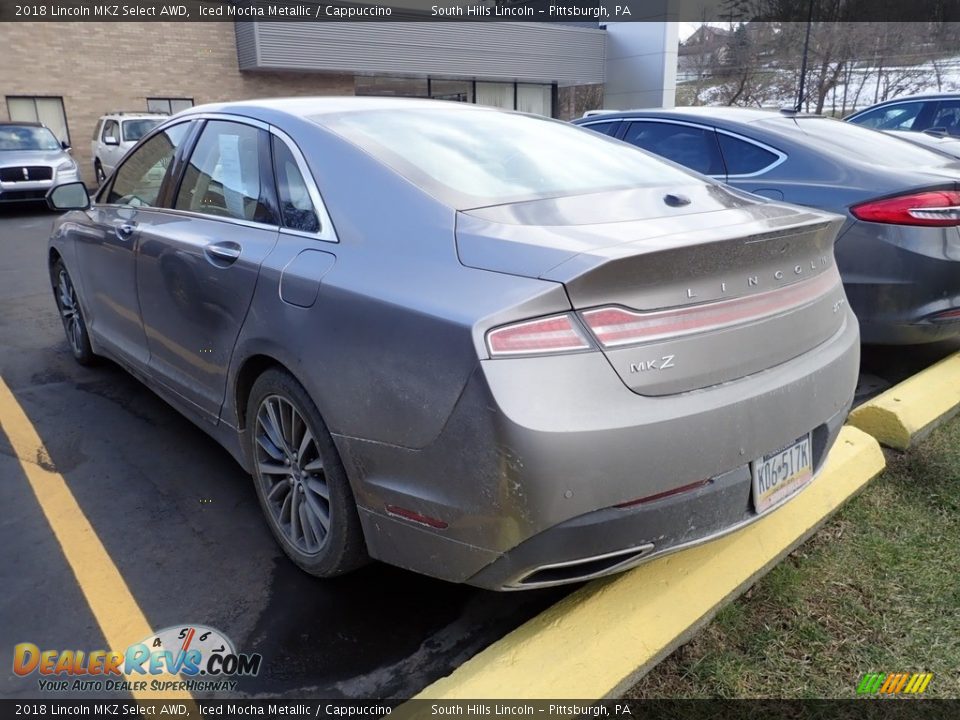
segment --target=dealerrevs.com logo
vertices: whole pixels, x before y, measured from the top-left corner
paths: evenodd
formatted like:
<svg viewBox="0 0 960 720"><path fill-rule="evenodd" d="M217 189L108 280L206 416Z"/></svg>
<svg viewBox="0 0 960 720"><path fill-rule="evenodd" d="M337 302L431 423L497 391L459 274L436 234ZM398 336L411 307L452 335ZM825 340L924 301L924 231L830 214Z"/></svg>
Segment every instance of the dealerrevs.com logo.
<svg viewBox="0 0 960 720"><path fill-rule="evenodd" d="M166 628L140 642L129 646L124 652L101 650L41 650L35 643L23 642L14 646L13 669L15 675L25 678L37 673L40 691L121 691L132 692L148 690L235 691L238 682L230 678L238 676L255 676L259 673L262 660L261 654L238 653L231 640L218 630L205 626L192 624ZM172 677L180 674L183 679Z"/></svg>

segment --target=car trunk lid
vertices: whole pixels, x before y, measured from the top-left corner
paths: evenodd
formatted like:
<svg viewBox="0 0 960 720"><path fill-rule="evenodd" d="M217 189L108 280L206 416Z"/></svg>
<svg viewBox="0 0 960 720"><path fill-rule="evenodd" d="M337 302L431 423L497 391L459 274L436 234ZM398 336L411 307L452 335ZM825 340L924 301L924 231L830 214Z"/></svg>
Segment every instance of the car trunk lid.
<svg viewBox="0 0 960 720"><path fill-rule="evenodd" d="M642 189L472 210L459 215L457 231L458 252L464 265L563 283L573 308L627 387L643 395L663 395L694 390L739 378L793 359L838 333L848 313L840 311L846 301L833 258L833 242L844 219L838 216L755 199L714 185L702 184L665 191Z"/></svg>

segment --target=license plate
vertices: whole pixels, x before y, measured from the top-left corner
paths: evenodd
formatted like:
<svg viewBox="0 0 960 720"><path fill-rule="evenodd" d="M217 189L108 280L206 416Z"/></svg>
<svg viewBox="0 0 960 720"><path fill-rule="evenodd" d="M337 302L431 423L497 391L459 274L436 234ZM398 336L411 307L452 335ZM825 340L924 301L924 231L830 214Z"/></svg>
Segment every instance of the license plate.
<svg viewBox="0 0 960 720"><path fill-rule="evenodd" d="M799 490L812 478L811 442L809 434L777 452L766 455L752 463L752 485L754 505L757 513L762 513Z"/></svg>

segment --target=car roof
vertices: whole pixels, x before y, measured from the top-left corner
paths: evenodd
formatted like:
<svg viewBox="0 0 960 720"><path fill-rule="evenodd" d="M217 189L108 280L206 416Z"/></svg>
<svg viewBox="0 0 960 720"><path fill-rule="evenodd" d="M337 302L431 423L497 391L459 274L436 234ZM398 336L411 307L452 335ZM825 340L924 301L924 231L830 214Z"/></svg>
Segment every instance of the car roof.
<svg viewBox="0 0 960 720"><path fill-rule="evenodd" d="M844 119L852 118L873 110L879 108L910 102L919 101L960 99L960 93L930 93L926 94L919 94L899 97L879 102L868 106L847 115Z"/></svg>
<svg viewBox="0 0 960 720"><path fill-rule="evenodd" d="M41 123L33 121L0 121L0 126L7 126L30 127L46 127Z"/></svg>
<svg viewBox="0 0 960 720"><path fill-rule="evenodd" d="M912 95L902 96L878 102L863 109L865 110L885 105L918 100L958 99L960 99L960 93L924 93Z"/></svg>
<svg viewBox="0 0 960 720"><path fill-rule="evenodd" d="M366 96L326 96L322 97L288 97L204 104L181 111L176 117L185 118L195 114L216 113L239 114L261 119L265 116L281 113L314 121L321 115L356 111L422 109L443 109L456 112L479 112L496 111L496 109L480 105L458 102L418 98Z"/></svg>
<svg viewBox="0 0 960 720"><path fill-rule="evenodd" d="M687 119L693 121L699 120L713 122L749 123L778 118L819 118L824 116L814 114L798 113L791 110L777 110L723 106L693 106L687 107L644 109L605 112L601 115L595 115L588 118L580 118L574 121L581 125L586 121L593 122L626 118L638 118L651 117L682 120Z"/></svg>

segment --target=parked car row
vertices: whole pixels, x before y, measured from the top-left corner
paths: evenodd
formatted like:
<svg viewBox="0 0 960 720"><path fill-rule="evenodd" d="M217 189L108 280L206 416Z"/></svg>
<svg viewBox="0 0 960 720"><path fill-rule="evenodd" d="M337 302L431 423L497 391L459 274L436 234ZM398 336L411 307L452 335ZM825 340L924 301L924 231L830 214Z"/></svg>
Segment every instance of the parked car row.
<svg viewBox="0 0 960 720"><path fill-rule="evenodd" d="M910 344L942 340L960 333L960 161L943 153L856 125L819 116L748 109L703 107L604 113L575 121L580 125L624 141L732 186L758 195L838 213L845 217L835 249L847 296L860 322L863 339L867 343Z"/></svg>
<svg viewBox="0 0 960 720"><path fill-rule="evenodd" d="M0 122L0 203L19 203L44 200L51 189L60 185L81 181L80 167L70 154L71 147L65 142L58 140L51 130L37 122ZM126 152L130 150L142 136L166 118L165 114L141 112L120 112L103 115L96 124L91 145L94 177L98 186L103 182Z"/></svg>
<svg viewBox="0 0 960 720"><path fill-rule="evenodd" d="M218 441L252 477L268 526L288 557L307 572L329 578L374 558L439 578L499 590L523 590L591 579L730 533L785 504L818 474L851 406L859 369L860 332L846 295L857 301L872 338L918 341L956 329L960 305L951 277L960 258L955 202L957 170L946 156L872 131L816 117L705 111L603 114L572 124L472 105L370 97L254 101L194 107L148 131L90 198L81 183L61 185L48 196L52 208L69 211L56 221L49 249L50 280L71 351L85 365L104 355L118 362Z"/></svg>

